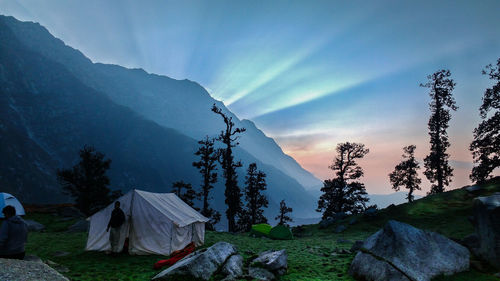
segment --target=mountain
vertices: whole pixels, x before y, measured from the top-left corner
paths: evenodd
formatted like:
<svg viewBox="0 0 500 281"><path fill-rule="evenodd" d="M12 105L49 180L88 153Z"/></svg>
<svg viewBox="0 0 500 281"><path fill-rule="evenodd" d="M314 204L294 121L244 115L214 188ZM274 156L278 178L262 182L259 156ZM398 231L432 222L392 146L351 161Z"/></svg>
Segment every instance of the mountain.
<svg viewBox="0 0 500 281"><path fill-rule="evenodd" d="M20 22L11 17L0 16L0 158L6 161L0 161L0 187L26 202L39 203L60 202L69 199L61 191L55 177L56 169L70 167L77 161L78 151L85 144L93 145L112 160L110 175L113 188L125 191L133 187L151 191L168 192L173 181L183 180L197 186L201 179L196 169L190 165L195 159L198 138L209 131L215 134L222 129L222 121L209 110L214 101L236 120L239 126L248 126L248 135L257 138L256 142L269 145L265 149L270 153L283 154L281 158L288 158L272 140L268 138L249 121L240 121L220 103L216 101L198 84L185 80L181 81L158 75L148 74L142 70L132 70L113 65L94 64L78 51L66 46L38 24ZM235 149L236 159L241 159L245 166L255 161L259 168L267 173L269 207L265 212L269 218L277 213L279 201L284 198L294 209L294 215L305 218L318 215L314 212L315 199L308 194L300 183L289 175L293 169L303 170L299 176L304 178L301 182L314 181L292 158L288 159L288 168L279 169L267 159L262 160L256 157L262 153L255 146L247 151L243 146ZM214 205L222 212L224 208L223 181L220 177L214 192ZM243 186L245 167L238 170L240 186ZM251 138L247 137L248 146L252 147ZM152 107L151 113L147 109L148 105Z"/></svg>
<svg viewBox="0 0 500 281"><path fill-rule="evenodd" d="M206 90L197 83L187 80L176 80L168 77L147 73L141 69L128 69L115 65L93 63L77 50L67 46L60 40L52 36L46 29L39 25L31 23L21 23L13 18L9 17L3 19L20 41L32 50L64 66L85 84L106 95L117 104L127 106L147 119L151 120L165 127L176 129L186 135L198 140L203 138L207 135L215 137L223 128L220 118L209 110L214 102L233 118L237 127L245 127L247 130L240 140L241 147L264 163L271 165L298 181L302 185L307 188L321 185L321 181L304 169L291 157L285 154L272 138L269 138L249 120L240 120L220 102L212 98Z"/></svg>

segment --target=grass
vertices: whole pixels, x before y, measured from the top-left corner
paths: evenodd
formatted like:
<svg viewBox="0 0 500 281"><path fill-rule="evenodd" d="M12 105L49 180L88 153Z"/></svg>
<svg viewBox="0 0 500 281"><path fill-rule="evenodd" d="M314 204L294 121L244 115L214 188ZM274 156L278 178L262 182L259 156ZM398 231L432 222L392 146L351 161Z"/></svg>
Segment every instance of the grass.
<svg viewBox="0 0 500 281"><path fill-rule="evenodd" d="M319 229L317 225L305 226L294 240L272 240L265 238L253 238L246 234L232 234L207 231L205 239L205 248L219 241L226 241L235 245L246 260L262 251L272 249L286 249L288 253L288 273L280 279L285 281L316 280L354 280L346 273L355 254L342 254L340 249L350 249L352 243L337 243L338 238L352 241L365 239L379 229L390 219L406 222L416 227L437 232L451 238L462 238L473 232L473 227L467 219L472 213L472 197L463 188L437 195L429 196L409 204L404 204L382 210L374 217L356 216L357 222L353 225L347 224L351 217L339 222L349 227L341 234L334 233L335 225L325 229ZM70 272L62 273L72 280L149 280L160 271L152 270L153 263L165 257L157 256L134 256L122 255L111 257L99 252L85 252L86 233L68 233L63 231L75 221L62 221L58 217L48 214L29 214L26 218L35 220L47 226L47 231L39 233L30 233L26 247L27 253L37 255L45 261L50 260L68 268ZM452 276L444 276L434 279L439 281L460 280L491 281L499 279L493 276L494 271L490 269L487 273L473 270ZM484 196L500 191L500 178L489 183L480 195ZM60 257L54 256L57 251L69 252L69 255Z"/></svg>

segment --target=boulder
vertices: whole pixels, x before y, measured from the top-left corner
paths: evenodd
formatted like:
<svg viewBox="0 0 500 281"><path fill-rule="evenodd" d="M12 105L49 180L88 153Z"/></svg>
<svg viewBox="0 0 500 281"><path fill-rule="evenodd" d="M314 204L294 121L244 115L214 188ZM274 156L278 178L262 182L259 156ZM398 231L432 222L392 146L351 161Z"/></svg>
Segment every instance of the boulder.
<svg viewBox="0 0 500 281"><path fill-rule="evenodd" d="M350 250L351 252L355 252L360 250L361 249L364 242L360 240L357 240L352 246Z"/></svg>
<svg viewBox="0 0 500 281"><path fill-rule="evenodd" d="M219 242L209 247L209 248L197 251L185 257L172 266L156 275L152 280L177 280L181 279L194 280L209 280L214 273L219 270L229 257L236 254L236 249L233 245L226 242Z"/></svg>
<svg viewBox="0 0 500 281"><path fill-rule="evenodd" d="M251 262L250 267L259 267L267 270L275 275L279 275L280 276L285 274L287 270L287 254L285 249L277 251L267 251L260 253L258 257Z"/></svg>
<svg viewBox="0 0 500 281"><path fill-rule="evenodd" d="M239 277L243 276L243 257L240 255L233 255L227 260L222 269L222 273L226 275L226 277L222 280L226 281L229 281L238 279Z"/></svg>
<svg viewBox="0 0 500 281"><path fill-rule="evenodd" d="M73 233L78 232L87 232L90 226L89 221L88 221L84 219L77 221L77 222L69 227L68 228L67 232Z"/></svg>
<svg viewBox="0 0 500 281"><path fill-rule="evenodd" d="M479 239L479 246L478 253L479 257L488 262L497 269L500 269L500 191L490 196L486 197L479 197L474 200L473 211L474 214L475 228L476 233Z"/></svg>
<svg viewBox="0 0 500 281"><path fill-rule="evenodd" d="M44 230L45 228L45 226L44 225L32 220L24 220L27 226L29 232L30 231L39 232Z"/></svg>
<svg viewBox="0 0 500 281"><path fill-rule="evenodd" d="M274 280L277 278L272 273L265 269L257 267L250 267L249 270L249 276L253 278L254 279L261 281L269 281Z"/></svg>
<svg viewBox="0 0 500 281"><path fill-rule="evenodd" d="M470 253L466 248L439 234L418 229L407 224L391 220L380 230L365 240L361 249L356 255L349 269L349 273L358 279L375 280L407 280L426 281L440 275L449 275L468 270Z"/></svg>
<svg viewBox="0 0 500 281"><path fill-rule="evenodd" d="M49 266L41 262L30 261L10 259L0 259L0 280L6 280L41 281L68 281L68 279Z"/></svg>
<svg viewBox="0 0 500 281"><path fill-rule="evenodd" d="M336 242L340 244L344 244L351 243L353 242L351 240L347 240L342 238L338 238Z"/></svg>
<svg viewBox="0 0 500 281"><path fill-rule="evenodd" d="M66 207L59 208L57 211L58 215L67 218L84 218L85 216L80 210L74 207L68 206L64 206Z"/></svg>
<svg viewBox="0 0 500 281"><path fill-rule="evenodd" d="M334 232L336 233L340 233L344 232L347 228L347 227L343 225L339 225L335 228Z"/></svg>
<svg viewBox="0 0 500 281"><path fill-rule="evenodd" d="M350 219L348 223L349 225L353 225L357 223L357 219L358 218L354 217Z"/></svg>
<svg viewBox="0 0 500 281"><path fill-rule="evenodd" d="M469 249L470 252L477 256L479 251L480 245L479 237L475 234L471 234L458 241L458 243L464 246Z"/></svg>

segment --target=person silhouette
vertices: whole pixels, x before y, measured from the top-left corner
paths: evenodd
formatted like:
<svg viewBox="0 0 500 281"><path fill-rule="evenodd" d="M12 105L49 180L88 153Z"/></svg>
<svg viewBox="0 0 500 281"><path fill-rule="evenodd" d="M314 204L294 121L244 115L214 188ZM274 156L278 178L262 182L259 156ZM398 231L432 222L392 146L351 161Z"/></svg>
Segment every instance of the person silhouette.
<svg viewBox="0 0 500 281"><path fill-rule="evenodd" d="M5 219L0 229L0 258L13 259L24 259L25 253L25 244L27 240L28 229L26 224L23 219L16 215L16 210L12 205L8 205L2 209Z"/></svg>
<svg viewBox="0 0 500 281"><path fill-rule="evenodd" d="M122 226L125 222L125 215L123 211L121 210L119 201L116 201L115 204L114 209L112 212L107 228L106 232L110 231L109 239L111 247L111 252L114 253L118 253L120 250L120 244L119 246L121 235L121 230Z"/></svg>

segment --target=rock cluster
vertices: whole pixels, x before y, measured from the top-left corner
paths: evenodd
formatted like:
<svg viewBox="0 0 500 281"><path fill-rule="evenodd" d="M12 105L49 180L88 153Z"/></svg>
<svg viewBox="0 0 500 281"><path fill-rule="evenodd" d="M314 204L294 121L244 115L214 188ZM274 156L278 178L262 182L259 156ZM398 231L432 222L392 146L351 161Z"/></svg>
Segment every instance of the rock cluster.
<svg viewBox="0 0 500 281"><path fill-rule="evenodd" d="M500 270L500 191L490 196L486 197L479 197L474 200L473 213L474 211L474 223L476 235L478 241L474 241L473 236L464 242L468 243L472 248L474 253L484 260L488 262L493 266Z"/></svg>
<svg viewBox="0 0 500 281"><path fill-rule="evenodd" d="M356 255L349 269L349 273L358 279L367 280L409 280L426 281L440 275L449 275L468 270L470 253L466 248L439 234L418 229L410 225L395 221L389 221L383 228L365 240L360 250Z"/></svg>
<svg viewBox="0 0 500 281"><path fill-rule="evenodd" d="M208 248L197 251L187 256L172 266L156 275L152 280L209 280L212 276L216 275L224 281L229 281L244 278L253 278L257 280L268 281L275 280L287 272L287 255L285 250L277 251L267 251L262 253L256 258L251 261L247 270L245 270L243 257L237 253L235 246L226 242L219 242Z"/></svg>

